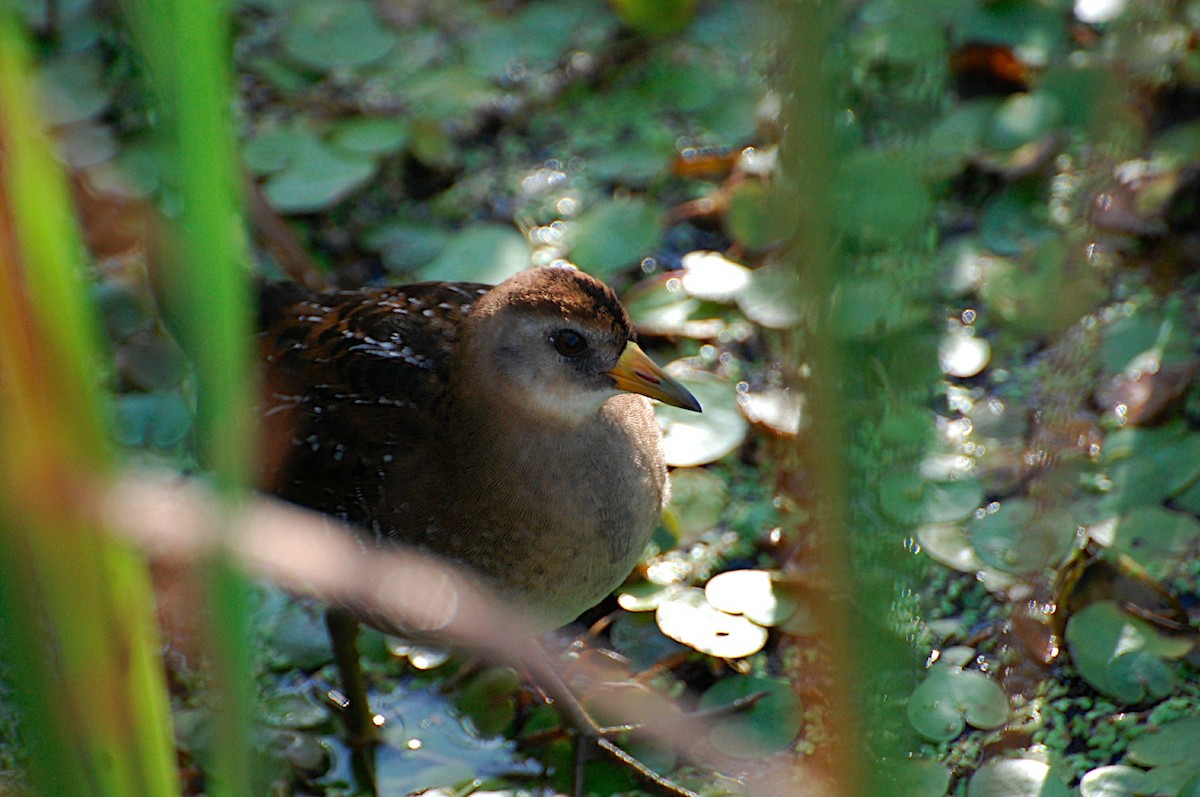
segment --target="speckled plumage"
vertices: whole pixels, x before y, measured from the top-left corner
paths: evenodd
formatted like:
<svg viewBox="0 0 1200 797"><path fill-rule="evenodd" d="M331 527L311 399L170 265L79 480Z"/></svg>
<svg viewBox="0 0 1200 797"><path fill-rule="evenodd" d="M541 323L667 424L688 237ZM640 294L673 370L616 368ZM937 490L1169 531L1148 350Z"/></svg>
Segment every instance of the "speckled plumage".
<svg viewBox="0 0 1200 797"><path fill-rule="evenodd" d="M469 566L507 596L526 604L548 627L569 621L613 589L630 572L654 528L667 493L660 432L647 398L618 390L611 375L633 337L628 317L609 288L582 273L564 269L530 269L494 288L474 283L436 283L314 294L291 283L264 283L260 290L259 344L263 366L262 424L265 440L264 486L283 498L351 521L367 530L366 540L407 542ZM567 357L553 348L554 329L578 331L589 341L588 351Z"/></svg>

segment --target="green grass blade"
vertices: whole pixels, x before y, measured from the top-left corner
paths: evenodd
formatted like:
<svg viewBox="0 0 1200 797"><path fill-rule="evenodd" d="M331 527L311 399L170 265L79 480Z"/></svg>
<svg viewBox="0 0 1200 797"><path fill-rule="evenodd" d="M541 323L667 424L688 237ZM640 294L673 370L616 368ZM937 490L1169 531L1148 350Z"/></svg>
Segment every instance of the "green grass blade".
<svg viewBox="0 0 1200 797"><path fill-rule="evenodd" d="M236 502L253 463L252 391L248 366L251 340L250 307L239 191L240 181L230 118L231 92L227 4L218 2L132 0L126 8L157 96L163 141L180 207L171 262L155 264L174 311L175 331L195 364L200 412L197 427L202 459L227 499ZM252 656L247 625L247 584L239 570L220 556L207 564L211 622L208 641L217 712L215 792L222 794L245 794L249 780L249 713L252 702Z"/></svg>
<svg viewBox="0 0 1200 797"><path fill-rule="evenodd" d="M179 793L166 692L152 619L153 603L144 563L132 553L105 536L94 520L90 498L108 474L113 460L102 420L106 418L98 379L95 318L84 294L80 247L66 185L35 111L24 39L12 15L0 10L0 318L0 462L0 610L5 618L6 654L28 746L33 786L44 794L165 796Z"/></svg>

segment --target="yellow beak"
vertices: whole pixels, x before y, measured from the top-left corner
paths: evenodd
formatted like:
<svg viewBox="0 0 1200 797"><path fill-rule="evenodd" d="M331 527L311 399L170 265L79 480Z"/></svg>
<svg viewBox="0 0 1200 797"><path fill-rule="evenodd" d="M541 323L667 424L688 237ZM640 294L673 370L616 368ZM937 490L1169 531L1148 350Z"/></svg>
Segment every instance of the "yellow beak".
<svg viewBox="0 0 1200 797"><path fill-rule="evenodd" d="M619 389L653 398L673 406L701 413L701 406L694 396L682 385L670 377L641 350L636 343L630 341L613 369L607 373L613 379Z"/></svg>

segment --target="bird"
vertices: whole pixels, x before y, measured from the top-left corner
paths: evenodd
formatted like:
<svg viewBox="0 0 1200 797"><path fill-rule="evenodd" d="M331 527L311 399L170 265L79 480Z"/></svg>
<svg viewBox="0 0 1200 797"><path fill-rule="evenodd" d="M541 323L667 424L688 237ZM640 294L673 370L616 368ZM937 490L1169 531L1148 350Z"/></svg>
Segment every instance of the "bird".
<svg viewBox="0 0 1200 797"><path fill-rule="evenodd" d="M534 267L493 286L469 282L431 282L316 293L293 282L259 282L257 340L262 376L260 415L264 449L263 486L280 498L333 516L357 528L366 544L408 544L458 565L526 613L535 628L548 630L572 621L615 589L636 565L669 497L661 433L649 399L700 412L696 398L640 350L631 320L610 287L574 267Z"/></svg>

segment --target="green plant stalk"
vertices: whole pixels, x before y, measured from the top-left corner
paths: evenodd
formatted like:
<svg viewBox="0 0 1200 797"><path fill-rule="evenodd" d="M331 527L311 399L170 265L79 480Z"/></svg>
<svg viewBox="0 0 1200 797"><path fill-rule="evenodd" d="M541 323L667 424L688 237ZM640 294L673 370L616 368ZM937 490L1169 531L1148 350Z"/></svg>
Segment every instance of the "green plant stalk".
<svg viewBox="0 0 1200 797"><path fill-rule="evenodd" d="M231 105L227 4L220 2L130 0L127 11L157 94L164 141L180 202L173 261L156 265L177 311L176 330L196 369L200 412L197 425L202 458L226 500L236 503L254 460L249 348L252 334L244 239L238 190L240 182L229 110ZM215 785L220 794L245 794L250 780L249 716L252 703L252 654L248 624L247 579L223 554L208 561L209 645L218 710Z"/></svg>
<svg viewBox="0 0 1200 797"><path fill-rule="evenodd" d="M79 244L66 185L36 114L24 40L13 15L0 8L0 318L0 462L0 611L5 616L6 652L27 740L34 788L45 794L166 796L179 793L166 691L152 618L153 600L144 563L132 552L107 537L93 519L90 497L110 472L113 457L101 419L112 415L104 410L98 382L95 318L84 294Z"/></svg>
<svg viewBox="0 0 1200 797"><path fill-rule="evenodd" d="M881 477L877 461L864 461L854 436L871 435L890 410L886 391L864 396L855 372L868 366L861 360L864 347L839 337L831 320L836 297L861 276L861 267L836 235L835 194L835 177L841 153L835 145L834 126L837 86L848 77L836 54L836 37L847 5L833 0L807 0L779 5L780 19L787 22L780 46L783 138L781 142L782 177L799 193L796 205L776 210L797 217L796 232L781 255L795 276L795 299L803 309L803 330L795 330L787 344L793 367L800 365L798 340L803 339L803 361L812 367L805 384L812 429L802 449L789 451L788 466L810 475L813 483L805 491L817 496L811 565L831 587L828 599L813 604L827 661L822 668L831 683L825 692L831 740L825 757L835 794L845 797L885 797L904 793L894 774L907 756L908 725L901 707L914 673L910 654L889 622L895 618L895 603L907 576L902 532L861 511L863 490L875 492Z"/></svg>

